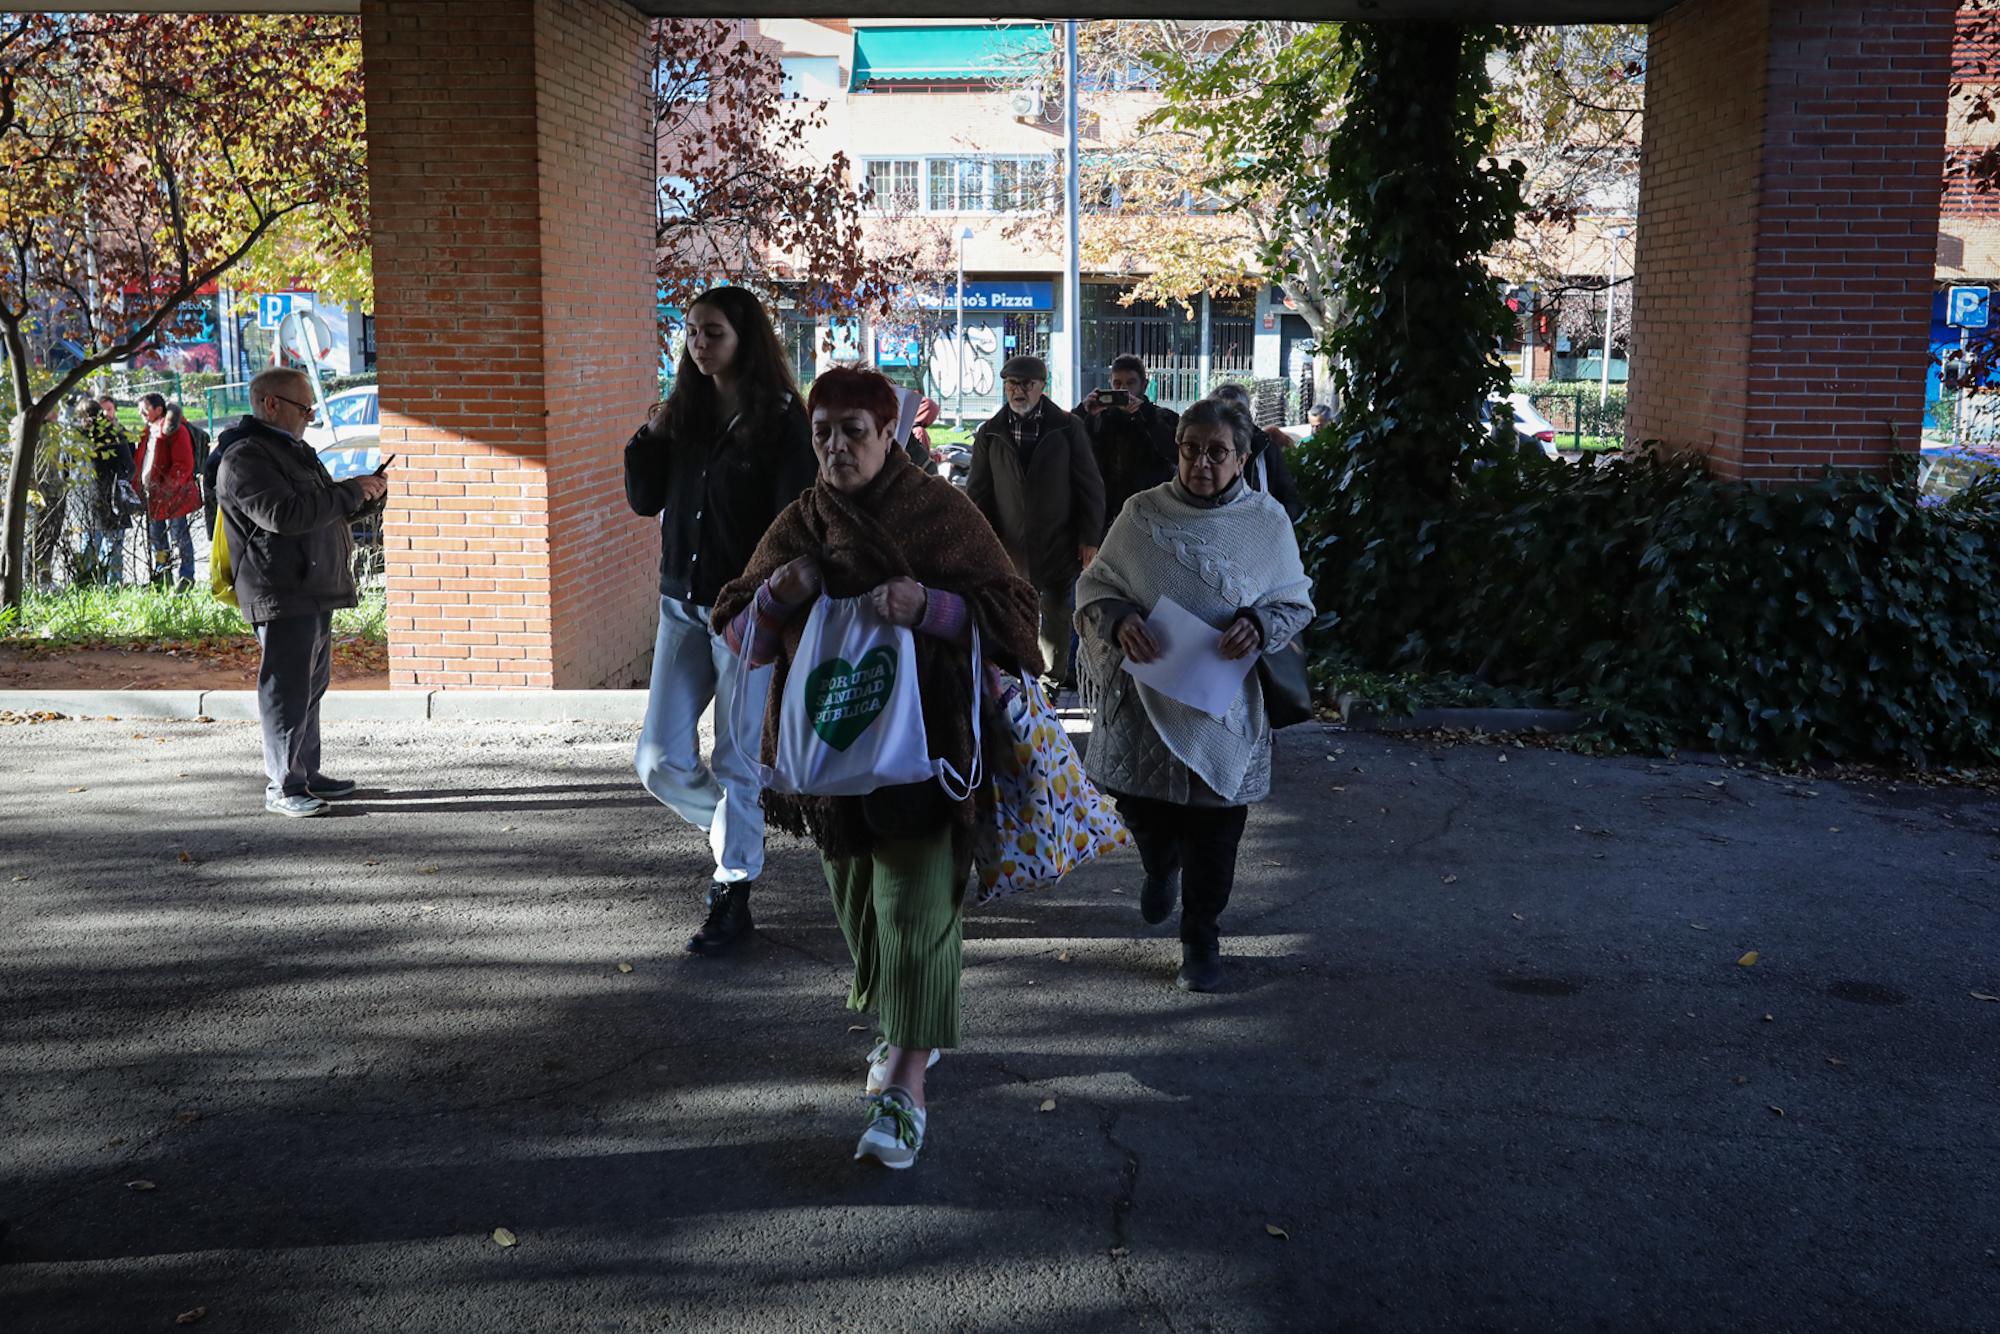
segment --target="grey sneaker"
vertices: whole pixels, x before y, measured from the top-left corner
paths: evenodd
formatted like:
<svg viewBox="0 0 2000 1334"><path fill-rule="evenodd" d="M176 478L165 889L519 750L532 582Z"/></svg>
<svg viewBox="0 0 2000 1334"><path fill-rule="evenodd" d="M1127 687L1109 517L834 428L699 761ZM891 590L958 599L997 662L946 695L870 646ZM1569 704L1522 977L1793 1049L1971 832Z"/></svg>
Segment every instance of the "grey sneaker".
<svg viewBox="0 0 2000 1334"><path fill-rule="evenodd" d="M887 1052L890 1045L886 1037L879 1037L867 1058L868 1070L866 1093L871 1096L881 1093L885 1087L888 1071ZM925 1066L926 1070L936 1066L942 1054L941 1049L932 1048Z"/></svg>
<svg viewBox="0 0 2000 1334"><path fill-rule="evenodd" d="M871 1157L891 1170L903 1170L913 1165L922 1146L927 1118L925 1110L914 1106L911 1094L899 1087L891 1087L867 1099L869 1109L864 1130L857 1144L854 1156L856 1162Z"/></svg>
<svg viewBox="0 0 2000 1334"><path fill-rule="evenodd" d="M312 795L301 794L267 799L264 806L267 812L298 818L320 816L331 810L328 803Z"/></svg>

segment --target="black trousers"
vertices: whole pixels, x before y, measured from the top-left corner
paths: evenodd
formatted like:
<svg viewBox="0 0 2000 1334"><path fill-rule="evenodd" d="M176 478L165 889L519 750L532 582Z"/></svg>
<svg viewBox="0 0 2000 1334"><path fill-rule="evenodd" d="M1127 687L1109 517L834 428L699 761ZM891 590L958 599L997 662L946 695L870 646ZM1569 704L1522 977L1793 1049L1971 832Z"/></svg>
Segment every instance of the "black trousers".
<svg viewBox="0 0 2000 1334"><path fill-rule="evenodd" d="M1180 939L1202 956L1213 955L1219 948L1218 918L1227 906L1232 888L1238 852L1248 813L1248 806L1211 807L1177 804L1150 798L1115 794L1119 812L1132 833L1148 876L1161 876L1180 868L1182 875Z"/></svg>
<svg viewBox="0 0 2000 1334"><path fill-rule="evenodd" d="M255 629L262 651L258 681L259 712L262 724L269 799L306 794L309 780L320 777L320 702L330 682L331 654L331 612L287 617L257 624Z"/></svg>

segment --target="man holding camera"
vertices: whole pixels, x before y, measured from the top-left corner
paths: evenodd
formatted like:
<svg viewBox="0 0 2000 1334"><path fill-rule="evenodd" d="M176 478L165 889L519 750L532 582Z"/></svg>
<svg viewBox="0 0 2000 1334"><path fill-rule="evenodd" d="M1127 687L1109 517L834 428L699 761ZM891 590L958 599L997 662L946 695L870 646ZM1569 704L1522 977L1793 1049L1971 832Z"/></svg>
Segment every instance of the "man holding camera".
<svg viewBox="0 0 2000 1334"><path fill-rule="evenodd" d="M1077 414L1084 424L1104 484L1106 525L1115 520L1131 496L1169 481L1175 474L1177 414L1146 399L1148 372L1142 360L1133 354L1116 357L1109 369L1110 388L1093 391L1079 406Z"/></svg>
<svg viewBox="0 0 2000 1334"><path fill-rule="evenodd" d="M255 629L262 653L257 682L267 776L266 811L292 817L318 816L329 810L327 799L350 795L358 785L326 776L320 769L319 705L331 679L331 612L357 605L350 526L358 512L384 498L388 483L378 474L335 482L302 435L315 416L311 381L298 369L274 368L259 373L249 384L250 413L228 432L216 489L240 611Z"/></svg>

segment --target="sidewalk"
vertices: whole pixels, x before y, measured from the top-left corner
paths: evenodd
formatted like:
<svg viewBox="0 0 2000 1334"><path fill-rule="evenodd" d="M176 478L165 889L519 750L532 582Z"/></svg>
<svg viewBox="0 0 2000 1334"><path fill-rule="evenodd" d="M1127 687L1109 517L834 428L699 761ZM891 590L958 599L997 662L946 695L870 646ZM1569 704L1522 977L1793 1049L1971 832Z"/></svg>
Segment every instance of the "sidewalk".
<svg viewBox="0 0 2000 1334"><path fill-rule="evenodd" d="M2000 1249L1990 1190L2000 1171L2000 1002L2000 913L2000 798L1955 789L1796 783L1732 769L1292 730L1281 737L1277 798L1253 813L1225 929L1229 990L1197 998L1171 988L1177 946L1138 922L1136 863L1125 857L974 914L967 927L966 1043L932 1074L932 1138L914 1171L892 1175L850 1163L868 1035L844 1009L846 958L811 851L778 841L756 900L760 937L737 959L686 959L706 847L635 786L626 723L338 721L326 729L329 770L366 786L335 818L290 822L261 814L255 723L121 720L0 726L0 826L11 854L0 909L0 1294L10 1327L41 1332L161 1328L202 1307L201 1331L1026 1330L1978 1331L2000 1310Z"/></svg>

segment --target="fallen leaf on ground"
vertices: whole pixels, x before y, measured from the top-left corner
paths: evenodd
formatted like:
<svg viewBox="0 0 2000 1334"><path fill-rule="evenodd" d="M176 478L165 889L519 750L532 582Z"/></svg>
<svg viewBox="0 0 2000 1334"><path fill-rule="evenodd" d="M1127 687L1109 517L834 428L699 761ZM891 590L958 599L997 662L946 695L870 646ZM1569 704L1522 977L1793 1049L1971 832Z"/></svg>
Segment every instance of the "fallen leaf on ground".
<svg viewBox="0 0 2000 1334"><path fill-rule="evenodd" d="M1069 951L1061 951L1057 957L1057 961L1062 962L1069 962L1071 958Z"/></svg>
<svg viewBox="0 0 2000 1334"><path fill-rule="evenodd" d="M1768 1023L1774 1022L1774 1015L1767 1013L1762 1016L1762 1021Z"/></svg>
<svg viewBox="0 0 2000 1334"><path fill-rule="evenodd" d="M1745 967L1754 966L1760 959L1759 951L1751 950L1742 955L1737 961L1738 966Z"/></svg>
<svg viewBox="0 0 2000 1334"><path fill-rule="evenodd" d="M136 1191L151 1191L156 1189L156 1183L145 1179L136 1179L124 1183L128 1189Z"/></svg>
<svg viewBox="0 0 2000 1334"><path fill-rule="evenodd" d="M1827 1057L1826 1062L1830 1067L1837 1068L1844 1068L1847 1063L1843 1060L1839 1058Z"/></svg>
<svg viewBox="0 0 2000 1334"><path fill-rule="evenodd" d="M1057 1104L1055 1099L1050 1098L1044 1100L1039 1107L1039 1111L1046 1113L1055 1110Z"/></svg>
<svg viewBox="0 0 2000 1334"><path fill-rule="evenodd" d="M194 860L190 852L186 851L180 851L178 859L182 864L191 864Z"/></svg>
<svg viewBox="0 0 2000 1334"><path fill-rule="evenodd" d="M175 1324L185 1326L197 1323L206 1316L208 1309L204 1306L199 1306L178 1314L175 1319Z"/></svg>
<svg viewBox="0 0 2000 1334"><path fill-rule="evenodd" d="M1117 1259L1126 1258L1130 1253L1129 1248L1121 1245L1112 1247L1109 1253L1112 1258Z"/></svg>
<svg viewBox="0 0 2000 1334"><path fill-rule="evenodd" d="M1769 1105L1769 1110L1777 1116L1782 1118L1786 1115L1782 1108L1775 1105Z"/></svg>
<svg viewBox="0 0 2000 1334"><path fill-rule="evenodd" d="M1265 1230L1268 1235L1275 1238L1289 1240L1289 1233L1284 1229L1275 1225L1266 1223Z"/></svg>
<svg viewBox="0 0 2000 1334"><path fill-rule="evenodd" d="M83 793L88 791L87 787L78 786L69 788L68 793L75 794Z"/></svg>
<svg viewBox="0 0 2000 1334"><path fill-rule="evenodd" d="M201 1113L197 1111L184 1111L176 1114L176 1121L181 1124L191 1124L201 1120Z"/></svg>
<svg viewBox="0 0 2000 1334"><path fill-rule="evenodd" d="M1710 929L1707 925L1696 922L1689 922L1690 929L1701 931L1706 931Z"/></svg>
<svg viewBox="0 0 2000 1334"><path fill-rule="evenodd" d="M867 1025L850 1025L847 1030L850 1033L861 1033L867 1031Z"/></svg>
<svg viewBox="0 0 2000 1334"><path fill-rule="evenodd" d="M500 832L510 832L514 831L516 827L512 825L501 826Z"/></svg>
<svg viewBox="0 0 2000 1334"><path fill-rule="evenodd" d="M30 876L23 874L17 874L12 877L13 882L25 882L31 880Z"/></svg>
<svg viewBox="0 0 2000 1334"><path fill-rule="evenodd" d="M427 865L419 869L420 873L428 875L438 873L441 868L437 865Z"/></svg>
<svg viewBox="0 0 2000 1334"><path fill-rule="evenodd" d="M1442 877L1442 883L1447 884L1455 884L1458 880L1457 874L1448 874Z"/></svg>
<svg viewBox="0 0 2000 1334"><path fill-rule="evenodd" d="M492 1240L503 1248L516 1246L518 1239L512 1231L504 1227L498 1227L492 1234Z"/></svg>
<svg viewBox="0 0 2000 1334"><path fill-rule="evenodd" d="M1975 991L1968 993L1972 998L1983 1002L2000 1003L2000 995L1996 995Z"/></svg>
<svg viewBox="0 0 2000 1334"><path fill-rule="evenodd" d="M1523 921L1524 919L1523 915L1518 912L1511 913L1511 915L1514 920L1519 921Z"/></svg>
<svg viewBox="0 0 2000 1334"><path fill-rule="evenodd" d="M105 1148L115 1148L123 1145L127 1142L124 1136L118 1136L112 1138L106 1142Z"/></svg>
<svg viewBox="0 0 2000 1334"><path fill-rule="evenodd" d="M617 964L617 971L622 974L630 974L633 970L633 965L627 962L621 962Z"/></svg>
<svg viewBox="0 0 2000 1334"><path fill-rule="evenodd" d="M375 859L369 859L364 861L364 866L375 866L380 863Z"/></svg>

